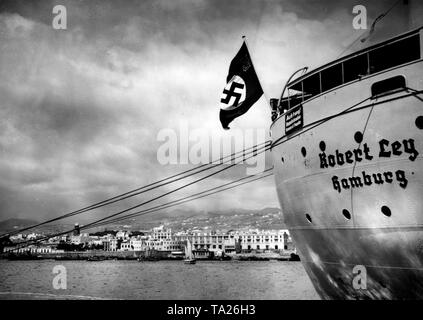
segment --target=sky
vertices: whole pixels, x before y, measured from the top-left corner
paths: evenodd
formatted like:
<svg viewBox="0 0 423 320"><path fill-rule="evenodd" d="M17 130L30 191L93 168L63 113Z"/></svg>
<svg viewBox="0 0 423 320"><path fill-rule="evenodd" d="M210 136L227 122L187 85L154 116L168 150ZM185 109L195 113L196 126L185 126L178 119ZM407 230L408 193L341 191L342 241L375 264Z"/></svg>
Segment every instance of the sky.
<svg viewBox="0 0 423 320"><path fill-rule="evenodd" d="M279 96L288 77L302 66L317 67L336 58L365 31L352 28L353 7L358 4L366 5L369 24L396 1L254 0L157 0L142 1L82 0L38 1L0 0L0 220L11 218L29 218L42 221L161 179L169 175L192 168L192 164L161 164L157 157L158 150L164 143L157 138L164 129L179 133L182 126L220 141L237 131L244 134L248 131L269 133L270 113L266 99ZM220 97L223 90L230 62L241 45L243 34L247 37L250 53L265 94L246 115L234 121L230 131L222 131L218 118ZM279 206L272 176L271 177L236 189L184 205L181 209L198 212L223 211L233 209L259 209ZM247 166L239 166L151 204L164 203L245 176ZM70 221L90 221L149 199L193 180L188 179ZM397 7L378 25L375 37L392 36L399 27L398 18L401 8ZM52 26L54 15L51 11L55 5L65 5L67 13L67 30L55 30ZM266 154L266 167L272 167L271 154ZM247 147L256 141L246 136ZM195 144L195 138L188 145Z"/></svg>

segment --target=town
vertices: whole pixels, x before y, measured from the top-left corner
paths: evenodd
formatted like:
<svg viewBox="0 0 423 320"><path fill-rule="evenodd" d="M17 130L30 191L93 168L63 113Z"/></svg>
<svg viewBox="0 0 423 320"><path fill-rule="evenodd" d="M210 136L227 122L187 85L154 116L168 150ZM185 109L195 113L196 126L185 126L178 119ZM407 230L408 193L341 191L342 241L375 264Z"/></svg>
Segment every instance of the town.
<svg viewBox="0 0 423 320"><path fill-rule="evenodd" d="M2 258L14 259L18 260L23 259L90 260L96 261L110 259L137 260L141 261L162 260L181 260L185 258L187 243L191 243L194 258L200 260L229 260L233 259L242 260L299 260L288 230L260 230L256 229L220 231L208 231L200 230L180 231L173 233L171 229L162 225L151 229L134 231L126 230L107 230L90 233L81 233L80 226L75 224L73 232L41 241L45 235L36 233L18 234L9 237L9 241L2 248ZM28 244L28 241L33 241L33 244Z"/></svg>

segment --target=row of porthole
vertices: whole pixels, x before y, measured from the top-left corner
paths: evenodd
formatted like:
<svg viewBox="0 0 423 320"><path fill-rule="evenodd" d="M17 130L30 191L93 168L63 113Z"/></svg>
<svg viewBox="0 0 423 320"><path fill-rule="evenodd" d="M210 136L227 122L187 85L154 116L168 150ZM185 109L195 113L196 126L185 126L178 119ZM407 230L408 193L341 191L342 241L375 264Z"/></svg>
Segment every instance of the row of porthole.
<svg viewBox="0 0 423 320"><path fill-rule="evenodd" d="M423 116L418 116L416 119L415 124L417 128L422 130L423 128ZM363 135L361 132L357 131L354 135L354 139L357 143L361 143L363 140ZM391 215L391 211L389 207L387 206L381 206L381 211L385 216L390 217ZM349 211L347 209L343 209L342 212L344 216L347 220L351 220L351 215ZM320 141L319 148L324 152L326 148L326 145L324 141ZM304 146L303 148L302 146L301 151L303 157L306 157L307 152ZM310 215L306 213L306 219L311 223L312 223L312 219ZM284 158L282 157L281 159L283 163L284 162Z"/></svg>
<svg viewBox="0 0 423 320"><path fill-rule="evenodd" d="M363 135L361 132L357 131L354 135L354 139L357 143L361 143L363 140ZM322 152L325 152L326 148L326 143L323 141L322 140L319 144L319 147ZM302 157L306 157L307 153L306 148L304 147L301 148L301 154L304 156Z"/></svg>
<svg viewBox="0 0 423 320"><path fill-rule="evenodd" d="M391 211L389 207L387 206L382 206L381 209L382 214L383 214L388 217L392 216L391 215ZM343 209L342 212L342 213L347 220L349 220L351 219L351 215L349 211L347 209ZM312 223L312 219L310 215L309 214L305 214L306 218L309 222L310 223Z"/></svg>
<svg viewBox="0 0 423 320"><path fill-rule="evenodd" d="M417 128L422 130L423 128L423 116L418 116L415 121L415 124ZM359 131L357 131L354 135L354 139L357 143L361 143L363 140L363 134ZM319 144L319 148L324 152L326 148L326 145L324 141L321 141ZM304 156L302 157L306 157L307 153L307 151L305 147L302 147L301 150L301 154ZM284 162L283 158L282 157L282 162Z"/></svg>

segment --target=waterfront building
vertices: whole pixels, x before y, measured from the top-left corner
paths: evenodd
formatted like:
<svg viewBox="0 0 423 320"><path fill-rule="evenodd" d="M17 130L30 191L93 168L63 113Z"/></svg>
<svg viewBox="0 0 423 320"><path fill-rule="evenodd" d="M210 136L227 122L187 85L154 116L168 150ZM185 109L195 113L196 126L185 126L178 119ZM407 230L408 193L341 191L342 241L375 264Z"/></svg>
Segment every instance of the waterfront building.
<svg viewBox="0 0 423 320"><path fill-rule="evenodd" d="M162 240L150 239L146 241L145 242L145 247L159 251L179 251L183 250L185 245L185 241L183 241L175 239L164 239Z"/></svg>
<svg viewBox="0 0 423 320"><path fill-rule="evenodd" d="M232 233L235 237L239 239L242 251L247 252L253 251L280 250L284 250L288 248L285 245L285 240L287 236L287 230L279 230L275 231L269 230L264 231L256 230L248 230L250 231L234 232Z"/></svg>
<svg viewBox="0 0 423 320"><path fill-rule="evenodd" d="M71 235L70 238L70 243L78 245L80 244L89 243L90 241L90 237L88 233L81 233L83 234L75 235Z"/></svg>
<svg viewBox="0 0 423 320"><path fill-rule="evenodd" d="M258 230L238 231L230 231L225 233L221 232L197 232L193 233L181 232L175 234L173 238L180 241L190 240L193 246L194 250L205 250L213 252L216 256L222 253L228 253L258 251L266 251L285 250L289 249L286 243L291 243L288 231L284 230L270 231L272 230L262 231Z"/></svg>
<svg viewBox="0 0 423 320"><path fill-rule="evenodd" d="M41 245L35 246L37 245L32 245L20 248L18 248L14 247L16 246L12 246L4 247L3 252L5 253L9 252L18 253L42 254L49 254L62 253L65 251L63 250L57 249L50 246Z"/></svg>
<svg viewBox="0 0 423 320"><path fill-rule="evenodd" d="M171 239L166 239L168 240L163 240L163 242L161 250L164 251L179 251L184 249L185 243L182 241Z"/></svg>
<svg viewBox="0 0 423 320"><path fill-rule="evenodd" d="M204 259L208 259L212 258L213 254L212 251L210 251L206 249L201 249L197 250L192 250L193 256L194 258L199 260Z"/></svg>
<svg viewBox="0 0 423 320"><path fill-rule="evenodd" d="M130 251L134 249L131 246L131 245L130 241L124 240L126 241L121 242L119 251Z"/></svg>
<svg viewBox="0 0 423 320"><path fill-rule="evenodd" d="M98 236L90 236L89 239L89 243L90 245L94 245L98 246L99 245L103 245L103 238Z"/></svg>
<svg viewBox="0 0 423 320"><path fill-rule="evenodd" d="M177 234L173 237L176 240L181 241L185 241L190 240L193 246L194 250L199 250L197 251L206 250L218 254L222 252L231 253L235 251L235 235L219 233L212 232L204 233L199 232L193 233L186 233L182 232Z"/></svg>
<svg viewBox="0 0 423 320"><path fill-rule="evenodd" d="M164 228L164 227L162 224L161 226L154 228L153 227L152 237L153 239L158 240L168 239L168 240L172 238L172 232L170 228L168 229Z"/></svg>
<svg viewBox="0 0 423 320"><path fill-rule="evenodd" d="M130 243L131 248L135 251L139 251L143 250L145 246L145 242L141 239L131 238Z"/></svg>
<svg viewBox="0 0 423 320"><path fill-rule="evenodd" d="M114 238L109 238L111 239L103 240L103 247L105 251L117 251L118 247L118 240Z"/></svg>

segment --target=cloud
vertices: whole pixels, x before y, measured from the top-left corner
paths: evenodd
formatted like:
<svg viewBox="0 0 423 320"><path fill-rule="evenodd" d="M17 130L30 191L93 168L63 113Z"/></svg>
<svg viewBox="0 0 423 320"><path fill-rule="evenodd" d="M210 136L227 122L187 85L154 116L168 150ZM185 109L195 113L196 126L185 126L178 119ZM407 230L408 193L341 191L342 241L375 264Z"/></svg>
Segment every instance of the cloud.
<svg viewBox="0 0 423 320"><path fill-rule="evenodd" d="M60 3L68 8L68 30L54 30L51 26L53 1L3 1L0 7L0 161L0 218L18 216L42 219L79 208L190 168L184 165L161 166L155 156L161 143L157 140L157 133L165 127L179 132L179 124L184 120L191 130L200 129L223 139L230 133L222 131L218 119L219 100L225 81L230 61L240 47L242 34L247 36L254 62L267 98L279 96L284 83L293 71L305 65L317 66L336 57L358 34L351 28L351 2L299 1L192 1L77 1L66 0ZM278 205L272 177L268 179L186 205L194 210L222 210L226 208L259 208ZM244 130L269 128L270 114L264 97L244 117L236 120L232 127ZM189 188L174 195L183 196L245 175L245 166L221 174L194 188ZM124 208L148 198L144 196L112 208ZM270 153L266 158L267 166L271 166Z"/></svg>

